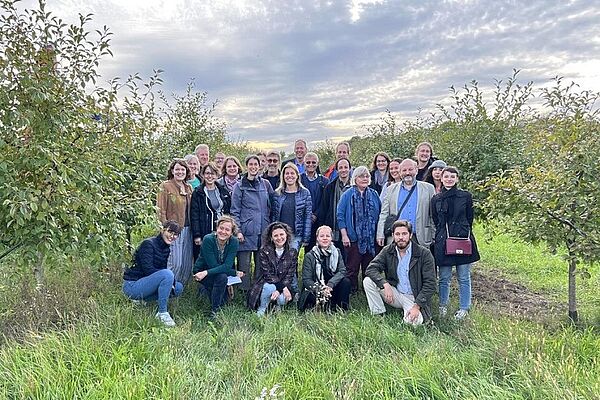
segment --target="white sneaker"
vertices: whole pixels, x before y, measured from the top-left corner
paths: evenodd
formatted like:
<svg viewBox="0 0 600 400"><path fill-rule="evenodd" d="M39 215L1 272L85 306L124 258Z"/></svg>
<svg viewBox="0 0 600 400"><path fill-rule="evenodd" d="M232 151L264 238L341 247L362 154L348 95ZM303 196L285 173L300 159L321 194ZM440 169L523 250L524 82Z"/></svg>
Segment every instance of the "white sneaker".
<svg viewBox="0 0 600 400"><path fill-rule="evenodd" d="M132 302L134 306L143 307L147 305L146 301L144 300L132 300Z"/></svg>
<svg viewBox="0 0 600 400"><path fill-rule="evenodd" d="M448 310L446 306L439 306L439 314L441 318L442 318L446 317Z"/></svg>
<svg viewBox="0 0 600 400"><path fill-rule="evenodd" d="M468 310L460 309L455 313L454 318L454 319L459 321L465 319L468 315Z"/></svg>
<svg viewBox="0 0 600 400"><path fill-rule="evenodd" d="M155 316L155 318L156 318L161 321L164 325L168 327L172 327L176 326L176 324L170 315L169 312L157 312Z"/></svg>

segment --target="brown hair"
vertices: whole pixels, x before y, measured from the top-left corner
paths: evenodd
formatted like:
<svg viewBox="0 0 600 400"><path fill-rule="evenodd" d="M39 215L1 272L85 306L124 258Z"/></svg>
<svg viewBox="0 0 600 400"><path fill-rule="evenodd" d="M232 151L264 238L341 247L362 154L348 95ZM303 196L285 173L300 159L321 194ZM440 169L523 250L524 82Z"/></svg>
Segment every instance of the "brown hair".
<svg viewBox="0 0 600 400"><path fill-rule="evenodd" d="M238 175L242 173L242 167L240 161L234 156L227 156L224 160L223 165L221 171L221 176L225 176L226 174L226 167L228 163L228 161L234 161L238 168Z"/></svg>
<svg viewBox="0 0 600 400"><path fill-rule="evenodd" d="M390 156L385 152L381 151L376 153L373 159L371 169L373 171L377 170L377 158L380 157L384 157L387 161L388 165L386 168L386 172L389 168L389 164L391 160Z"/></svg>
<svg viewBox="0 0 600 400"><path fill-rule="evenodd" d="M174 166L178 164L182 166L186 169L186 178L187 180L190 175L190 170L185 159L179 158L174 158L170 164L168 168L167 175L167 179L169 180L174 179L173 170Z"/></svg>

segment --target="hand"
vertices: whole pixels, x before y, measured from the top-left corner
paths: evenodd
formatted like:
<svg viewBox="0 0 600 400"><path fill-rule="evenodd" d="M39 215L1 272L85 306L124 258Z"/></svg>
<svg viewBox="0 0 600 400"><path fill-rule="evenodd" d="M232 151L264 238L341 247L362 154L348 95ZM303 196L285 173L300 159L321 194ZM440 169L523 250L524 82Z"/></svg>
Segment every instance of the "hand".
<svg viewBox="0 0 600 400"><path fill-rule="evenodd" d="M312 213L311 218L312 223L315 223L317 219L317 217L314 213L313 215Z"/></svg>
<svg viewBox="0 0 600 400"><path fill-rule="evenodd" d="M207 271L205 270L206 271L201 271L197 273L193 276L196 281L199 282L203 279L208 275Z"/></svg>
<svg viewBox="0 0 600 400"><path fill-rule="evenodd" d="M414 304L409 311L406 317L409 322L413 322L417 321L418 318L420 313L420 307L418 304Z"/></svg>
<svg viewBox="0 0 600 400"><path fill-rule="evenodd" d="M347 234L343 233L342 234L342 243L344 247L349 247L350 245L350 240Z"/></svg>
<svg viewBox="0 0 600 400"><path fill-rule="evenodd" d="M195 238L194 240L194 244L200 246L202 243L202 238Z"/></svg>
<svg viewBox="0 0 600 400"><path fill-rule="evenodd" d="M243 271L236 271L236 273L237 277L241 278L245 275Z"/></svg>
<svg viewBox="0 0 600 400"><path fill-rule="evenodd" d="M240 243L243 243L245 240L244 236L240 231L237 235L237 237Z"/></svg>
<svg viewBox="0 0 600 400"><path fill-rule="evenodd" d="M271 295L270 300L272 301L276 301L280 294L279 291L275 290Z"/></svg>
<svg viewBox="0 0 600 400"><path fill-rule="evenodd" d="M292 298L292 297L291 293L287 287L286 286L283 290L283 294L286 301L287 302L289 302Z"/></svg>
<svg viewBox="0 0 600 400"><path fill-rule="evenodd" d="M329 298L330 296L331 298L332 294L333 288L332 288L329 286L325 286L323 290L324 290L325 294L325 296Z"/></svg>
<svg viewBox="0 0 600 400"><path fill-rule="evenodd" d="M384 243L385 239L383 238L377 238L377 244L381 247L385 246L384 245Z"/></svg>
<svg viewBox="0 0 600 400"><path fill-rule="evenodd" d="M392 288L390 284L386 282L384 285L384 301L388 304L392 304L394 299Z"/></svg>

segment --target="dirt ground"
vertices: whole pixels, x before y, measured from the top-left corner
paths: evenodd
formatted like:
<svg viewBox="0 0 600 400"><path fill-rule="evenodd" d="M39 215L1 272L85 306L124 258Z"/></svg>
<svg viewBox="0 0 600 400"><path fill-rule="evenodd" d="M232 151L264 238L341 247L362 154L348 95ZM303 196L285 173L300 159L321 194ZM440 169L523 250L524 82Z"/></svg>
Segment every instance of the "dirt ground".
<svg viewBox="0 0 600 400"><path fill-rule="evenodd" d="M500 314L510 316L518 316L527 319L538 321L548 321L560 314L560 310L564 311L567 306L549 299L541 293L533 291L519 283L509 280L498 270L490 269L484 270L481 268L475 267L472 271L472 292L473 300L480 306Z"/></svg>

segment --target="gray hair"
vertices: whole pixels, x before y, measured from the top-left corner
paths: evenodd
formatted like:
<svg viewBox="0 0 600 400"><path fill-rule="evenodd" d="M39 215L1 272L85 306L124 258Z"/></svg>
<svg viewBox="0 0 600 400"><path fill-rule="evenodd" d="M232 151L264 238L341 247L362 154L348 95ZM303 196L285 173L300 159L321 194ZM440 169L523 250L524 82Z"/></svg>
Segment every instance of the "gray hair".
<svg viewBox="0 0 600 400"><path fill-rule="evenodd" d="M371 176L369 171L367 167L365 166L360 166L356 168L355 168L352 174L352 176L350 182L351 186L356 186L356 178L363 175L367 175L369 178L369 186L371 183Z"/></svg>
<svg viewBox="0 0 600 400"><path fill-rule="evenodd" d="M305 155L305 160L308 157L315 158L318 164L319 161L319 158L317 154L313 152L307 152Z"/></svg>

